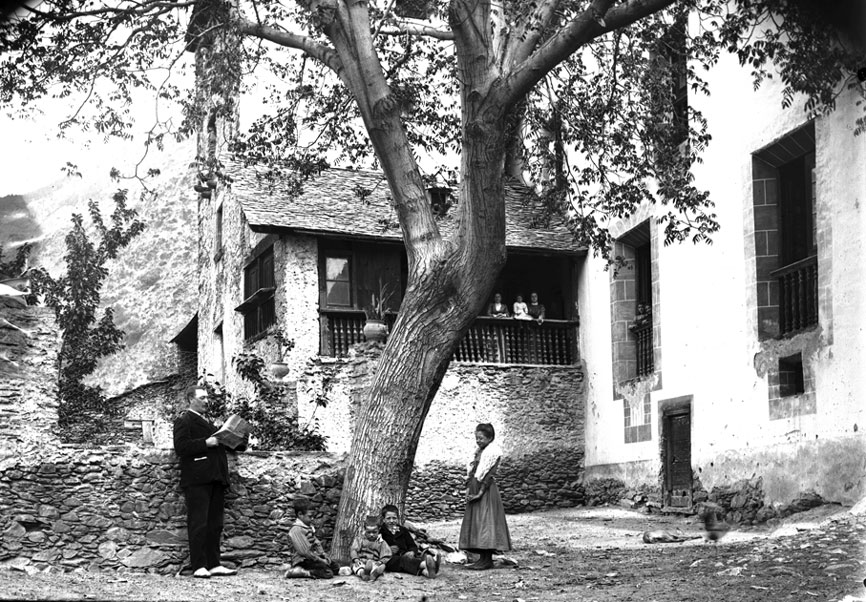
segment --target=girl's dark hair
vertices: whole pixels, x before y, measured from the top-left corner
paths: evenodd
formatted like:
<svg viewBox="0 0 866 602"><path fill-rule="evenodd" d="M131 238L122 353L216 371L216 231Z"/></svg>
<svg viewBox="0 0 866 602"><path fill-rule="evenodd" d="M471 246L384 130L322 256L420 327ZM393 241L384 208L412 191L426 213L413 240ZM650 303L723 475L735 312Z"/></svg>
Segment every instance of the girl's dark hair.
<svg viewBox="0 0 866 602"><path fill-rule="evenodd" d="M297 498L293 500L293 508L296 515L306 514L310 511L311 504L309 500L305 498Z"/></svg>
<svg viewBox="0 0 866 602"><path fill-rule="evenodd" d="M495 431L493 425L489 423L479 423L476 427L475 432L481 432L488 438L492 440L495 439Z"/></svg>

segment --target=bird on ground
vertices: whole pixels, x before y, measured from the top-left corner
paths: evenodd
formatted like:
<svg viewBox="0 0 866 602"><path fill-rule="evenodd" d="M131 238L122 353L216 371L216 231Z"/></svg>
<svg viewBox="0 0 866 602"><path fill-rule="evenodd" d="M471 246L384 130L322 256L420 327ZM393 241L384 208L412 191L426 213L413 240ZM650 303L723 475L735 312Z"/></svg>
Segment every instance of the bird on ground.
<svg viewBox="0 0 866 602"><path fill-rule="evenodd" d="M726 535L730 531L731 527L719 516L721 508L715 505L706 504L700 515L700 518L704 524L705 533L703 538L707 542L711 542L716 543Z"/></svg>

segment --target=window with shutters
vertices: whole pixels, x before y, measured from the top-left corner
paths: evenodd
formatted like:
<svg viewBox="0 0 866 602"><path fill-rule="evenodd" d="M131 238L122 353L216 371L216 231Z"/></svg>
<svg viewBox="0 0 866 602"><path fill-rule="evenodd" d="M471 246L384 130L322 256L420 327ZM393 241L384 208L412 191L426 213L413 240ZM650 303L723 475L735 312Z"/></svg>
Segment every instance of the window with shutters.
<svg viewBox="0 0 866 602"><path fill-rule="evenodd" d="M270 246L247 265L244 271L244 302L235 309L244 315L244 333L245 339L249 339L265 331L276 322L274 296L275 290L273 246Z"/></svg>

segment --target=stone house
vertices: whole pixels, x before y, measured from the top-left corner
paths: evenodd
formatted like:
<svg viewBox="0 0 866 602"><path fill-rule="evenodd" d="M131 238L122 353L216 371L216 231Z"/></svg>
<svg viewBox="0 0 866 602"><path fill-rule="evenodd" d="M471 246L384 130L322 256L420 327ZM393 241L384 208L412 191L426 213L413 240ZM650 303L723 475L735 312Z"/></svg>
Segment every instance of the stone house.
<svg viewBox="0 0 866 602"><path fill-rule="evenodd" d="M617 253L627 258L629 266L613 275L597 259L588 257L576 283L582 325L579 340L587 370L586 479L614 477L631 489L654 489L665 508L687 510L708 497L726 506L730 520L762 520L822 500L851 504L866 494L864 419L864 320L863 205L866 194L866 138L854 135L859 91L848 88L838 98L835 112L811 119L796 101L790 109L781 108L781 85L771 79L755 92L749 72L727 54L706 76L711 96L682 94L684 102L700 109L708 120L713 139L694 171L697 186L710 191L721 228L710 245L664 244L662 230L651 208L613 225Z"/></svg>
<svg viewBox="0 0 866 602"><path fill-rule="evenodd" d="M198 309L195 318L176 339L180 347L197 350L199 373L212 375L234 394L250 394L231 362L240 351L254 351L267 362L286 361L289 373L282 378L295 393L282 408L297 414L301 426L317 419L331 453L347 453L355 414L382 347L364 342L365 310L384 288L386 320L392 324L406 283L407 261L382 174L330 168L304 184L302 191L294 194L255 168L244 167L222 158L229 182L202 191L199 201ZM509 305L518 294L527 299L534 290L547 308L544 324L480 316L463 341L433 403L420 440L409 503L416 516L453 515L461 511L463 467L474 450L473 429L478 422L493 422L507 452L501 480L509 490L510 511L577 503L581 494L570 486L581 477L583 449L583 379L578 342L575 279L584 251L576 249L565 226L534 227L540 209L529 195L516 189L508 191L507 229L508 261L496 287ZM429 191L444 233L454 229L455 211L447 211L452 201L446 188ZM295 344L288 352L277 342L278 329ZM330 401L325 409L310 402L324 395Z"/></svg>

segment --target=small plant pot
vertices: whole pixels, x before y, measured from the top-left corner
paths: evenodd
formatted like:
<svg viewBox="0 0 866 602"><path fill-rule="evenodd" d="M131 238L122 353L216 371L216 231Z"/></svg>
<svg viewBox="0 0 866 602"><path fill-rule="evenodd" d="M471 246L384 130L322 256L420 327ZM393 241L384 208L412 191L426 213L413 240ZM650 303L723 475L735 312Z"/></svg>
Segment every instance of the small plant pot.
<svg viewBox="0 0 866 602"><path fill-rule="evenodd" d="M372 319L368 319L365 324L363 329L363 333L367 341L377 341L382 342L386 340L388 333L388 327L384 320Z"/></svg>
<svg viewBox="0 0 866 602"><path fill-rule="evenodd" d="M281 361L271 363L269 367L272 375L277 379L281 379L289 373L289 367L287 363Z"/></svg>

